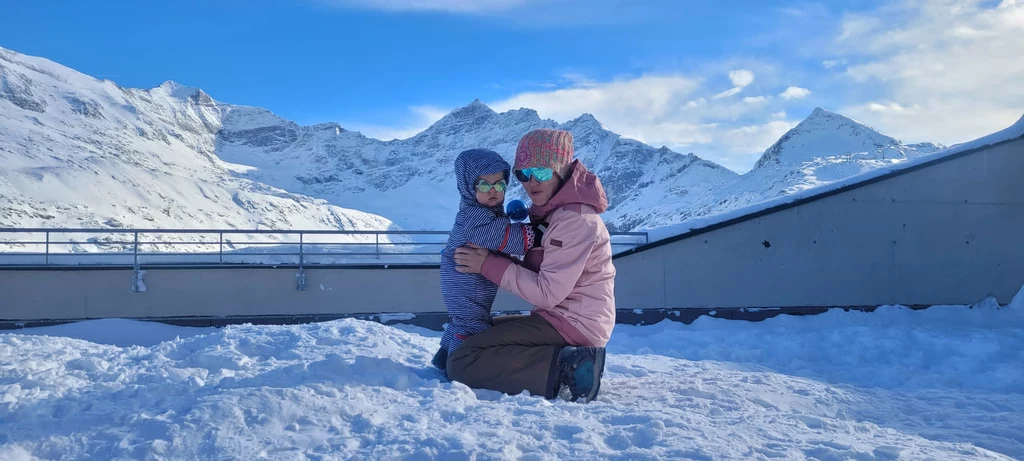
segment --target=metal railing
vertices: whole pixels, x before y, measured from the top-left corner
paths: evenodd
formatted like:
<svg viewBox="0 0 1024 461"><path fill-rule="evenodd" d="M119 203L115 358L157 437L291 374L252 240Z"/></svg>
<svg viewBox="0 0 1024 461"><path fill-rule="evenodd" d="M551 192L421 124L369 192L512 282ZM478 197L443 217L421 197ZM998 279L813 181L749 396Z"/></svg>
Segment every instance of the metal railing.
<svg viewBox="0 0 1024 461"><path fill-rule="evenodd" d="M437 264L440 260L440 251L447 243L448 231L390 231L187 229L95 229L41 228L0 228L0 266L115 266L148 267L194 265L296 265L300 267L312 265L413 264ZM648 243L648 235L644 232L613 232L612 237L613 252L617 252Z"/></svg>

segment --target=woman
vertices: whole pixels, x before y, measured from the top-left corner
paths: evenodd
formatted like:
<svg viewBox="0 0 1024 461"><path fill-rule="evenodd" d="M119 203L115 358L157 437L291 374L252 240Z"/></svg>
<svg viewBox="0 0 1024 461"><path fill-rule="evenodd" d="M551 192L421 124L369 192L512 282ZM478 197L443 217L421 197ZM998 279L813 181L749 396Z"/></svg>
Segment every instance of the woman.
<svg viewBox="0 0 1024 461"><path fill-rule="evenodd" d="M475 388L491 389L511 394L527 391L550 399L556 397L563 387L568 389L572 400L591 401L597 396L604 367L605 349L615 323L614 272L609 234L599 215L607 209L608 201L600 180L579 161L573 159L572 134L562 130L538 129L525 134L517 146L514 171L532 201L530 213L536 236L541 245L530 250L520 265L508 258L473 245L458 249L454 258L460 272L478 273L534 305L533 315L515 318L469 338L449 355L447 369L449 378Z"/></svg>

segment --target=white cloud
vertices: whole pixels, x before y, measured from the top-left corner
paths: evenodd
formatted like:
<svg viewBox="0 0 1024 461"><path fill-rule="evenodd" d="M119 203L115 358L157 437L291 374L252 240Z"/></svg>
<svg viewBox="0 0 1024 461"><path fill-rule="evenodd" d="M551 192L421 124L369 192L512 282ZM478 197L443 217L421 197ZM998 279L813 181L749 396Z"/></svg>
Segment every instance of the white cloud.
<svg viewBox="0 0 1024 461"><path fill-rule="evenodd" d="M811 91L805 88L798 87L794 86L790 86L783 92L780 95L781 98L786 100L797 99L801 99L806 97L810 95Z"/></svg>
<svg viewBox="0 0 1024 461"><path fill-rule="evenodd" d="M721 98L722 93L714 94L702 85L703 79L681 75L646 75L640 77L603 82L581 79L579 83L558 90L520 93L502 101L493 102L489 105L499 112L524 107L536 109L541 117L563 122L585 113L593 114L608 129L629 138L633 138L657 147L664 145L679 152L691 152L740 172L748 170L762 152L797 123L778 118L778 101L769 95L748 97L741 100ZM753 78L739 74L733 83L751 84ZM737 87L724 93L731 95L738 93L742 88Z"/></svg>
<svg viewBox="0 0 1024 461"><path fill-rule="evenodd" d="M883 112L909 114L916 114L920 110L920 106L916 106L912 108L908 108L894 102L884 103L873 102L866 104L865 108L873 112Z"/></svg>
<svg viewBox="0 0 1024 461"><path fill-rule="evenodd" d="M755 162L762 152L772 145L786 132L796 126L797 122L782 120L774 120L765 123L756 125L742 126L726 130L720 141L724 144L725 152L738 153L744 153L740 158L746 157L751 163ZM723 160L723 165L729 161Z"/></svg>
<svg viewBox="0 0 1024 461"><path fill-rule="evenodd" d="M734 70L729 72L729 78L732 83L735 87L743 88L751 84L755 80L755 75L752 71L746 70L740 69L742 70Z"/></svg>
<svg viewBox="0 0 1024 461"><path fill-rule="evenodd" d="M711 97L715 100L726 98L738 94L744 88L738 87L734 87L730 89L716 94Z"/></svg>
<svg viewBox="0 0 1024 461"><path fill-rule="evenodd" d="M386 141L394 139L405 139L413 136L421 132L447 114L450 111L433 106L414 106L409 108L412 116L409 123L399 126L393 126L366 124L357 123L349 124L341 124L348 129L360 132L366 136Z"/></svg>
<svg viewBox="0 0 1024 461"><path fill-rule="evenodd" d="M338 6L360 8L375 9L398 12L409 11L439 11L443 12L477 14L507 11L531 3L537 2L537 0L320 0L325 3Z"/></svg>
<svg viewBox="0 0 1024 461"><path fill-rule="evenodd" d="M525 107L537 110L541 116L563 121L576 117L585 112L593 114L601 120L600 114L627 114L631 117L637 117L639 122L650 121L660 119L683 103L684 98L694 92L700 86L697 80L682 76L644 76L629 80L620 80L603 83L597 83L587 80L570 87L551 91L522 93L490 105L496 110L501 111Z"/></svg>
<svg viewBox="0 0 1024 461"><path fill-rule="evenodd" d="M830 69L834 67L841 66L845 66L848 62L844 59L839 59L835 60L826 60L822 62L823 68Z"/></svg>
<svg viewBox="0 0 1024 461"><path fill-rule="evenodd" d="M850 62L845 74L851 82L860 85L859 92L873 90L867 101L854 102L839 110L846 115L860 119L892 135L911 141L930 141L950 144L967 141L1002 129L1019 119L1024 111L1024 68L1024 1L1004 0L996 6L977 0L936 0L925 2L906 0L888 6L872 14L845 17L836 42L836 50L845 54Z"/></svg>
<svg viewBox="0 0 1024 461"><path fill-rule="evenodd" d="M712 96L712 100L724 99L735 95L741 92L746 87L750 85L755 80L755 75L753 71L742 69L730 71L728 75L731 83L735 86L729 89L716 94Z"/></svg>
<svg viewBox="0 0 1024 461"><path fill-rule="evenodd" d="M785 111L781 111L774 113L770 116L773 118L785 118L787 114L786 113Z"/></svg>

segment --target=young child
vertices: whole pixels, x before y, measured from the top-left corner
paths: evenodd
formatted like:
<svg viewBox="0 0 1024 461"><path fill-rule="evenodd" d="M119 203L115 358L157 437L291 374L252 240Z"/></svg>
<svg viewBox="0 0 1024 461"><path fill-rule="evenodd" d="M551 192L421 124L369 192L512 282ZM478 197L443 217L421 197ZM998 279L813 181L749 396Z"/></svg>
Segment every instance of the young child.
<svg viewBox="0 0 1024 461"><path fill-rule="evenodd" d="M435 367L445 370L448 352L458 347L464 339L492 326L491 309L498 287L480 274L459 273L453 258L455 250L469 243L495 251L511 255L523 255L533 246L534 234L529 224L512 223L503 210L505 190L509 181L511 166L494 151L486 149L472 149L460 153L455 162L456 183L461 197L460 208L446 246L442 253L440 285L442 295L450 320L442 338L440 349L431 361Z"/></svg>

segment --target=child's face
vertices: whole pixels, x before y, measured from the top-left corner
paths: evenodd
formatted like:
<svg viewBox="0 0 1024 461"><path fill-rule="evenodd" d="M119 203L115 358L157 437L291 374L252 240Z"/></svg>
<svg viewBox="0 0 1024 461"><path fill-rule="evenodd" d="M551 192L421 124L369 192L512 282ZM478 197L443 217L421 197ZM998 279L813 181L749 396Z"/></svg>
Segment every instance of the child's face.
<svg viewBox="0 0 1024 461"><path fill-rule="evenodd" d="M475 185L476 195L476 200L481 204L490 207L498 206L503 203L505 194L506 181L502 172L491 174L478 177ZM498 188L502 189L499 192ZM481 189L486 189L486 192Z"/></svg>

